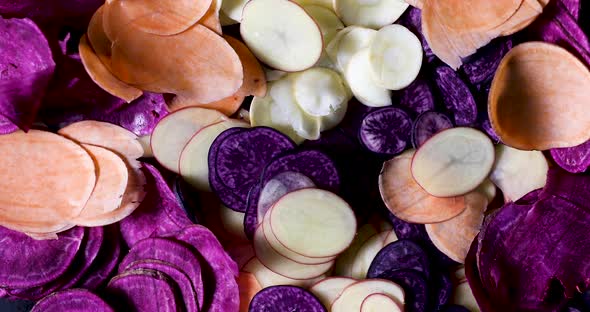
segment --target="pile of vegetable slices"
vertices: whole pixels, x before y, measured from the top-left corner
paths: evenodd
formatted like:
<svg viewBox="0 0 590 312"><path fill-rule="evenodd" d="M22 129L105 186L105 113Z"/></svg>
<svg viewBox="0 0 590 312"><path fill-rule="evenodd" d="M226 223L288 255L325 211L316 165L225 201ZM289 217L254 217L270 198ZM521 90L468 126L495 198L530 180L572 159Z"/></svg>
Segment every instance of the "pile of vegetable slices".
<svg viewBox="0 0 590 312"><path fill-rule="evenodd" d="M300 311L366 312L375 311L445 312L460 311L590 311L590 245L587 240L590 223L590 48L587 7L578 0L508 0L464 2L451 0L333 0L47 0L0 1L0 174L0 310L49 311L248 311L255 312Z"/></svg>

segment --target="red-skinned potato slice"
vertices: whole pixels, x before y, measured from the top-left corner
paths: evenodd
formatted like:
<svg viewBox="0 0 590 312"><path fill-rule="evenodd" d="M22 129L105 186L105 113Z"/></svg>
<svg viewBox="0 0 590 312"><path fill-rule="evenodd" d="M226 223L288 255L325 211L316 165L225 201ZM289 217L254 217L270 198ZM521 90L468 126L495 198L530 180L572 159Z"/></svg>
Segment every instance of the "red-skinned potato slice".
<svg viewBox="0 0 590 312"><path fill-rule="evenodd" d="M313 279L303 279L301 280L291 279L278 274L270 270L261 263L258 258L254 257L247 262L244 266L242 270L250 273L254 274L260 285L264 288L272 286L281 285L290 285L304 287L306 288L322 279L326 278L325 274Z"/></svg>
<svg viewBox="0 0 590 312"><path fill-rule="evenodd" d="M529 42L515 47L503 59L496 73L490 90L488 112L494 129L504 144L522 150L542 150L580 145L590 139L590 111L587 104L590 97L590 73L583 63L567 51L557 46L541 42Z"/></svg>
<svg viewBox="0 0 590 312"><path fill-rule="evenodd" d="M143 91L125 83L116 78L102 62L94 51L90 46L85 36L80 39L79 48L79 52L82 63L86 71L94 82L107 92L128 102L128 103L140 97L143 93Z"/></svg>
<svg viewBox="0 0 590 312"><path fill-rule="evenodd" d="M205 14L201 19L199 23L220 35L222 35L222 26L220 22L219 13L220 8L221 4L220 5L221 0L213 0L209 8Z"/></svg>
<svg viewBox="0 0 590 312"><path fill-rule="evenodd" d="M252 273L244 272L240 272L237 278L237 282L240 294L240 305L239 312L248 312L250 303L252 299L262 288Z"/></svg>
<svg viewBox="0 0 590 312"><path fill-rule="evenodd" d="M448 28L457 31L486 31L494 28L505 22L514 15L521 5L524 0L497 0L493 1L485 0L481 0L466 2L462 0L428 0L425 2L430 2L433 8L442 19Z"/></svg>
<svg viewBox="0 0 590 312"><path fill-rule="evenodd" d="M320 301L325 307L330 307L333 303L340 295L345 288L351 285L357 281L351 278L343 277L328 277L316 283L309 288L309 291L313 293Z"/></svg>
<svg viewBox="0 0 590 312"><path fill-rule="evenodd" d="M110 39L114 42L118 37L120 31L130 24L133 24L138 30L142 32L165 36L178 34L186 30L191 27L204 16L210 7L212 2L211 0L115 0L106 2L104 14L104 24L105 32Z"/></svg>
<svg viewBox="0 0 590 312"><path fill-rule="evenodd" d="M121 156L126 160L126 164L132 168L139 168L140 165L137 159L143 156L144 150L136 135L122 127L105 122L87 120L71 124L59 130L57 133L79 143L94 145L106 148Z"/></svg>
<svg viewBox="0 0 590 312"><path fill-rule="evenodd" d="M183 98L175 97L168 106L170 111L172 112L188 107L197 107L209 109L216 110L228 116L233 115L241 106L245 98L245 96L239 94L240 90L239 89L236 93L226 98L213 102L205 104L198 104L191 101L187 101Z"/></svg>
<svg viewBox="0 0 590 312"><path fill-rule="evenodd" d="M402 307L392 298L384 294L375 293L366 297L363 301L361 305L360 312L375 312L379 311L398 312L396 311L403 312Z"/></svg>
<svg viewBox="0 0 590 312"><path fill-rule="evenodd" d="M243 69L238 55L224 39L204 26L197 24L177 35L171 36L161 36L141 32L132 26L128 27L120 34L119 39L113 42L112 53L112 71L114 75L123 81L146 91L175 94L182 101L198 103L208 103L222 99L235 93L243 83ZM174 49L174 53L169 53L170 49Z"/></svg>
<svg viewBox="0 0 590 312"><path fill-rule="evenodd" d="M95 52L98 57L109 70L110 72L111 64L111 48L112 42L106 35L104 31L103 22L103 14L104 6L101 6L94 14L91 19L87 31L87 35L90 45Z"/></svg>
<svg viewBox="0 0 590 312"><path fill-rule="evenodd" d="M90 219L95 218L103 214L116 210L121 204L122 199L127 186L129 177L128 173L128 169L123 160L119 156L105 148L86 144L82 144L83 148L88 152L95 162L97 179L96 184L90 197L84 208L76 220Z"/></svg>
<svg viewBox="0 0 590 312"><path fill-rule="evenodd" d="M438 249L450 258L459 263L464 263L472 241L479 232L484 219L484 213L487 207L488 201L484 195L478 192L473 192L465 195L466 209L459 215L449 220L440 223L426 224L426 230L431 240Z"/></svg>
<svg viewBox="0 0 590 312"><path fill-rule="evenodd" d="M379 177L379 187L382 198L388 209L397 217L405 221L413 223L432 223L446 221L458 215L466 208L464 196L441 198L435 197L427 193L413 178L411 172L411 166L412 160L415 150L409 150L397 157L384 163L382 171Z"/></svg>
<svg viewBox="0 0 590 312"><path fill-rule="evenodd" d="M52 133L36 130L31 130L27 133L20 131L0 136L0 153L2 160L0 168L0 223L5 227L23 232L36 233L48 233L61 230L68 226L68 219L75 217L81 212L93 189L96 181L95 167L91 157L83 148L72 141Z"/></svg>

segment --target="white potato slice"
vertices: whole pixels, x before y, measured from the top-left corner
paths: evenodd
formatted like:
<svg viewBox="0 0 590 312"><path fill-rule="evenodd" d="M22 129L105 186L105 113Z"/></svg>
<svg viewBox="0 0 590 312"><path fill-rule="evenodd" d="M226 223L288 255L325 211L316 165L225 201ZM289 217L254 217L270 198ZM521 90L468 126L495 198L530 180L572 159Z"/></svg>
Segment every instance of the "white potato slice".
<svg viewBox="0 0 590 312"><path fill-rule="evenodd" d="M309 290L311 292L316 296L325 307L329 309L332 304L342 292L345 288L351 285L357 281L351 278L343 277L329 277L318 282L310 287Z"/></svg>
<svg viewBox="0 0 590 312"><path fill-rule="evenodd" d="M337 60L337 56L340 44L342 40L348 33L354 29L354 27L346 27L346 28L339 30L334 37L330 42L325 48L325 53L332 62L336 67L338 71L342 72L344 70L338 64Z"/></svg>
<svg viewBox="0 0 590 312"><path fill-rule="evenodd" d="M401 312L403 311L400 306L396 303L394 299L384 294L376 293L377 294L372 294L366 297L362 303L361 307L360 312Z"/></svg>
<svg viewBox="0 0 590 312"><path fill-rule="evenodd" d="M545 186L547 178L548 167L548 163L542 152L538 151L526 151L515 149L505 145L500 144L496 146L496 160L490 178L495 185L501 189L507 201L516 201L531 191Z"/></svg>
<svg viewBox="0 0 590 312"><path fill-rule="evenodd" d="M398 238L394 230L389 230L389 233L385 238L383 242L383 247L384 247L389 244L398 240Z"/></svg>
<svg viewBox="0 0 590 312"><path fill-rule="evenodd" d="M494 163L494 146L486 134L472 128L457 127L440 132L424 143L415 153L412 162L411 169L414 179L426 192L437 197L449 197L463 195L477 188L489 174Z"/></svg>
<svg viewBox="0 0 590 312"><path fill-rule="evenodd" d="M309 5L303 5L303 7L308 14L315 20L319 27L322 34L325 47L333 39L339 30L345 28L344 24L340 20L336 14L332 10L325 7L324 6L308 4Z"/></svg>
<svg viewBox="0 0 590 312"><path fill-rule="evenodd" d="M221 26L229 26L234 25L240 23L230 18L222 11L220 11L219 14L219 19Z"/></svg>
<svg viewBox="0 0 590 312"><path fill-rule="evenodd" d="M484 181L477 189L477 191L486 197L488 201L488 204L492 202L495 198L497 193L497 189L495 184L488 178L484 180Z"/></svg>
<svg viewBox="0 0 590 312"><path fill-rule="evenodd" d="M226 233L230 234L231 237L237 241L249 242L248 238L245 236L244 227L244 219L245 213L236 211L232 209L230 209L223 205L220 205L219 210L220 219L224 229ZM236 243L233 240L232 243Z"/></svg>
<svg viewBox="0 0 590 312"><path fill-rule="evenodd" d="M180 156L179 165L179 172L185 181L198 190L203 191L211 191L209 183L209 173L208 158L209 150L214 140L225 130L236 127L248 127L249 125L244 122L237 120L226 120L203 128L193 135L193 136L184 147Z"/></svg>
<svg viewBox="0 0 590 312"><path fill-rule="evenodd" d="M359 101L365 105L373 107L382 107L392 105L391 91L378 86L374 81L372 71L370 67L369 51L365 49L360 51L352 57L347 67L345 68L344 73L345 78L354 95Z"/></svg>
<svg viewBox="0 0 590 312"><path fill-rule="evenodd" d="M263 66L263 68L267 82L277 81L289 73L282 71L269 68L265 66Z"/></svg>
<svg viewBox="0 0 590 312"><path fill-rule="evenodd" d="M453 296L451 298L451 303L463 306L472 312L479 312L480 310L479 306L473 294L468 282L466 281L456 286L453 292Z"/></svg>
<svg viewBox="0 0 590 312"><path fill-rule="evenodd" d="M297 134L289 122L289 116L283 116L283 112L273 100L269 94L264 97L254 97L250 107L250 118L251 126L255 127L258 126L265 126L273 128L290 137L295 143L299 144L306 139ZM271 89L272 83L268 85Z"/></svg>
<svg viewBox="0 0 590 312"><path fill-rule="evenodd" d="M154 156L165 168L179 174L179 160L183 149L196 132L209 125L223 121L228 119L225 115L215 110L193 107L188 107L171 113L158 122L151 135L151 145Z"/></svg>
<svg viewBox="0 0 590 312"><path fill-rule="evenodd" d="M285 0L250 0L243 9L240 31L243 39L255 56L264 63L274 68L285 71L292 72L304 70L313 66L319 59L323 50L323 41L321 32L315 21L296 3Z"/></svg>
<svg viewBox="0 0 590 312"><path fill-rule="evenodd" d="M242 269L243 271L254 274L261 287L264 288L272 286L283 285L290 285L302 287L306 288L325 278L325 274L317 278L305 280L300 280L292 279L285 277L273 272L266 267L260 262L258 258L254 257L247 262Z"/></svg>
<svg viewBox="0 0 590 312"><path fill-rule="evenodd" d="M407 87L415 80L419 73L421 68L423 56L422 46L420 40L410 31L405 26L393 24L382 28L378 31L369 49L371 68L375 78L376 83L381 87L392 90L400 90Z"/></svg>
<svg viewBox="0 0 590 312"><path fill-rule="evenodd" d="M304 264L296 262L285 257L278 253L271 247L266 238L263 227L259 226L255 232L253 242L256 256L260 261L261 263L272 271L280 275L293 279L310 279L315 278L325 273L331 269L335 261L332 261L320 264Z"/></svg>
<svg viewBox="0 0 590 312"><path fill-rule="evenodd" d="M144 136L138 137L137 141L140 143L144 150L142 157L146 158L150 158L154 157L152 149L150 144L151 138L151 136L150 135L146 135Z"/></svg>
<svg viewBox="0 0 590 312"><path fill-rule="evenodd" d="M398 20L401 15L405 12L409 5L403 0L334 0L334 8L337 14L346 25L356 25L376 29L393 23Z"/></svg>
<svg viewBox="0 0 590 312"><path fill-rule="evenodd" d="M221 4L221 11L225 16L234 21L238 24L242 19L242 13L245 6L249 0L223 0Z"/></svg>
<svg viewBox="0 0 590 312"><path fill-rule="evenodd" d="M260 194L257 206L257 215L260 224L264 219L269 209L282 197L289 192L305 188L311 188L316 186L314 182L310 178L303 174L296 172L287 171L279 174L271 179L265 184L260 192Z"/></svg>
<svg viewBox="0 0 590 312"><path fill-rule="evenodd" d="M386 295L394 300L403 310L404 302L404 291L400 286L388 280L376 279L370 279L366 280L360 281L347 287L334 302L331 308L331 312L359 312L365 298L373 294L378 293Z"/></svg>
<svg viewBox="0 0 590 312"><path fill-rule="evenodd" d="M356 223L356 218L353 211L346 201L332 193L324 190L311 188L296 191L286 194L275 204L270 212L270 222L272 231L280 243L291 250L299 254L310 257L328 257L338 255L350 245L355 235Z"/></svg>
<svg viewBox="0 0 590 312"><path fill-rule="evenodd" d="M367 49L370 47L377 33L376 30L355 26L349 26L350 30L340 39L336 56L336 60L339 67L345 70L351 59L355 54L362 50Z"/></svg>
<svg viewBox="0 0 590 312"><path fill-rule="evenodd" d="M359 228L355 237L353 241L349 247L342 253L338 257L335 264L334 271L335 275L346 277L352 277L352 266L356 258L356 256L359 250L368 239L379 232L376 227L371 224L365 224Z"/></svg>
<svg viewBox="0 0 590 312"><path fill-rule="evenodd" d="M318 117L331 115L337 111L341 110L342 106L346 104L350 98L350 93L344 81L338 73L332 70L324 68L315 67L297 74L293 79L294 92L295 101L302 110L309 115Z"/></svg>
<svg viewBox="0 0 590 312"><path fill-rule="evenodd" d="M357 279L365 279L369 268L373 260L377 254L384 246L385 239L388 237L391 231L385 231L374 235L366 241L358 251L354 261L352 265L352 278Z"/></svg>
<svg viewBox="0 0 590 312"><path fill-rule="evenodd" d="M332 11L334 10L333 5L333 0L291 0L297 3L302 6L314 5L323 7L328 9Z"/></svg>

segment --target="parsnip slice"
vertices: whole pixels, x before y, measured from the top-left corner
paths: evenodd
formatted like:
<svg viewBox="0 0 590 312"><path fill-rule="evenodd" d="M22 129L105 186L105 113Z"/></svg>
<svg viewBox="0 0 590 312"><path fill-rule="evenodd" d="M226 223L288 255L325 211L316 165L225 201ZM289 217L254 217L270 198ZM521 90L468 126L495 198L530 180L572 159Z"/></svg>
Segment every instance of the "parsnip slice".
<svg viewBox="0 0 590 312"><path fill-rule="evenodd" d="M372 0L368 1L364 0L334 0L334 7L337 14L346 25L356 25L371 28L378 29L386 25L394 23L405 11L409 6L404 0Z"/></svg>
<svg viewBox="0 0 590 312"><path fill-rule="evenodd" d="M369 51L365 49L352 56L348 65L344 70L344 75L354 95L359 101L365 105L373 107L382 107L392 105L391 92L384 88L378 86L373 79L373 73L371 67Z"/></svg>
<svg viewBox="0 0 590 312"><path fill-rule="evenodd" d="M376 293L384 294L394 300L402 309L404 305L404 291L400 286L388 280L376 279L366 280L360 281L345 288L341 294L333 304L331 308L331 312L356 312L360 311L362 304L366 297Z"/></svg>

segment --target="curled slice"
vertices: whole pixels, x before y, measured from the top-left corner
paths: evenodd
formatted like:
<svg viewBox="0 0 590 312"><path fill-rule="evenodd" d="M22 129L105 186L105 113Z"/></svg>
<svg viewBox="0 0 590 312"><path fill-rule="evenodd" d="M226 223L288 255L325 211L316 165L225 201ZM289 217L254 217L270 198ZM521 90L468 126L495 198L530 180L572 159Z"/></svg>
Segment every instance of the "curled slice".
<svg viewBox="0 0 590 312"><path fill-rule="evenodd" d="M404 290L398 285L390 281L379 279L369 279L354 283L346 288L344 290L331 307L331 311L336 312L361 311L362 304L365 299L372 294L379 293L387 296L396 302L399 306L404 307Z"/></svg>
<svg viewBox="0 0 590 312"><path fill-rule="evenodd" d="M584 64L566 50L548 43L538 42L529 42L515 47L503 59L494 78L490 92L488 109L492 126L504 144L520 149L529 150L542 150L580 145L590 139L588 128L590 124L590 112L587 108L587 100L590 95L590 73Z"/></svg>
<svg viewBox="0 0 590 312"><path fill-rule="evenodd" d="M472 1L468 4L460 0L442 0L440 1L430 1L437 14L443 18L446 26L453 30L460 31L468 30L471 31L487 31L501 25L514 15L521 6L524 0L504 0L488 1L482 0L476 1Z"/></svg>
<svg viewBox="0 0 590 312"><path fill-rule="evenodd" d="M356 25L376 29L394 23L405 11L409 6L404 0L385 0L369 1L347 0L335 0L333 4L336 13L346 25Z"/></svg>
<svg viewBox="0 0 590 312"><path fill-rule="evenodd" d="M331 115L340 110L342 106L346 104L350 98L348 89L345 83L339 74L331 69L316 67L302 72L295 76L293 80L293 91L295 100L299 107L306 113L313 116L318 117Z"/></svg>
<svg viewBox="0 0 590 312"><path fill-rule="evenodd" d="M132 306L139 311L179 311L182 304L179 297L176 293L176 286L173 280L163 273L154 270L142 269L136 269L124 273L114 277L109 283L105 291L113 301L117 303L125 310ZM151 298L156 300L146 300L146 298Z"/></svg>
<svg viewBox="0 0 590 312"><path fill-rule="evenodd" d="M463 196L444 198L435 197L429 194L419 185L415 181L411 173L411 165L415 150L410 150L397 157L384 163L382 172L379 178L379 187L382 198L388 209L397 217L407 222L418 223L432 223L445 221L458 215L465 209L465 201Z"/></svg>
<svg viewBox="0 0 590 312"><path fill-rule="evenodd" d="M365 105L372 107L382 107L392 105L391 92L384 88L377 85L376 84L373 78L374 73L372 71L369 51L365 49L360 51L353 55L344 70L344 75L353 93L358 100Z"/></svg>
<svg viewBox="0 0 590 312"><path fill-rule="evenodd" d="M32 130L27 133L20 131L0 136L0 156L3 161L0 164L0 174L3 178L0 182L0 223L5 226L20 231L35 233L46 233L62 229L68 224L68 220L77 216L82 210L91 194L96 182L95 167L91 157L83 148L74 142L55 134L38 130Z"/></svg>
<svg viewBox="0 0 590 312"><path fill-rule="evenodd" d="M91 19L89 23L86 35L91 47L94 51L100 60L107 68L110 72L111 64L111 50L112 42L106 35L104 31L103 22L103 18L104 6L101 6L94 14Z"/></svg>
<svg viewBox="0 0 590 312"><path fill-rule="evenodd" d="M332 304L342 292L345 288L351 285L357 281L351 278L343 277L329 277L322 280L309 287L309 291L313 293L322 303L326 307L330 307Z"/></svg>
<svg viewBox="0 0 590 312"><path fill-rule="evenodd" d="M83 289L70 289L54 293L42 299L33 307L32 312L55 312L59 311L66 312L78 312L87 310L92 306L92 311L101 312L114 312L114 309L102 299L98 296L87 290Z"/></svg>

